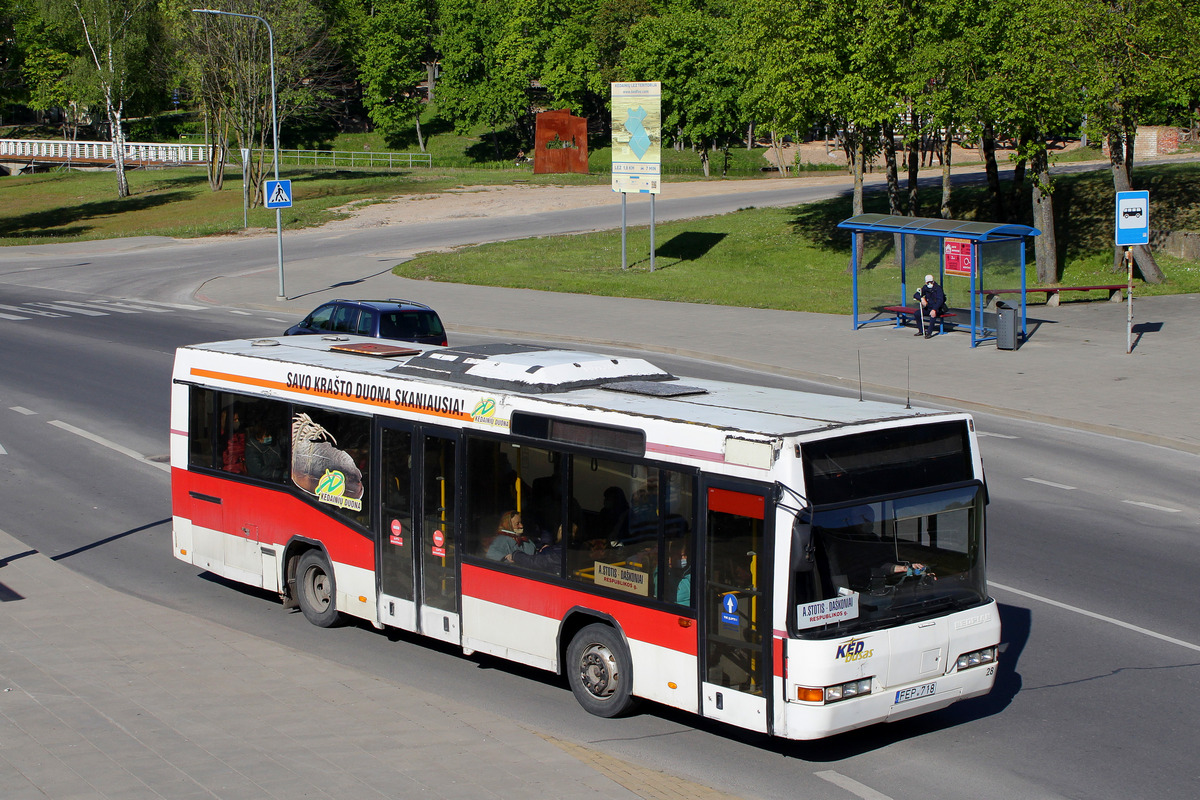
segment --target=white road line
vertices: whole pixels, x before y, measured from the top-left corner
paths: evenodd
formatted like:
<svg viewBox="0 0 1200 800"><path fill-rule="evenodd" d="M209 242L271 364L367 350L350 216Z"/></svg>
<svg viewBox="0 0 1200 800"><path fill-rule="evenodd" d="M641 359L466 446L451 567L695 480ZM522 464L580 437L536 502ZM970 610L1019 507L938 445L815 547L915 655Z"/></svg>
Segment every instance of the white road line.
<svg viewBox="0 0 1200 800"><path fill-rule="evenodd" d="M0 446L0 455L7 455L7 452L5 448L1 445Z"/></svg>
<svg viewBox="0 0 1200 800"><path fill-rule="evenodd" d="M1011 440L1020 438L1017 436L1000 434L996 433L981 431L977 431L977 436L996 438L1007 439Z"/></svg>
<svg viewBox="0 0 1200 800"><path fill-rule="evenodd" d="M69 307L64 304L60 304L44 302L38 302L36 303L27 303L26 305L41 307L57 311L62 311L75 314L80 314L88 316L105 316L110 315L105 312L81 308Z"/></svg>
<svg viewBox="0 0 1200 800"><path fill-rule="evenodd" d="M251 316L253 313L241 310L229 309L229 313L238 315L242 315Z"/></svg>
<svg viewBox="0 0 1200 800"><path fill-rule="evenodd" d="M99 436L58 420L50 420L49 424L77 435L139 461L168 472L170 471L170 466L164 463L148 461L142 454Z"/></svg>
<svg viewBox="0 0 1200 800"><path fill-rule="evenodd" d="M3 319L17 321L25 321L30 319L30 317L13 315L9 314L0 313L0 319Z"/></svg>
<svg viewBox="0 0 1200 800"><path fill-rule="evenodd" d="M1179 513L1183 510L1180 509L1163 506L1141 501L1128 500L1126 499L1121 502L1128 504L1169 513Z"/></svg>
<svg viewBox="0 0 1200 800"><path fill-rule="evenodd" d="M1200 652L1200 645L1195 644L1178 639L1110 617L1106 616L1031 593L988 580L988 586L1003 590L1065 610L1098 620L1194 651Z"/></svg>
<svg viewBox="0 0 1200 800"><path fill-rule="evenodd" d="M205 306L146 300L128 300L130 301L123 301L142 305L153 306L161 306L168 309L179 310L205 310L209 307Z"/></svg>
<svg viewBox="0 0 1200 800"><path fill-rule="evenodd" d="M1077 487L1057 483L1033 477L1022 477L1023 480L1055 488L1066 490L1073 490Z"/></svg>
<svg viewBox="0 0 1200 800"><path fill-rule="evenodd" d="M110 305L104 305L98 302L91 303L78 301L57 300L58 305L71 306L75 306L98 309L111 313L130 314L135 314L139 311L124 308L120 308Z"/></svg>
<svg viewBox="0 0 1200 800"><path fill-rule="evenodd" d="M9 409L25 415L36 415L38 412L33 411L24 407L18 406L14 406Z"/></svg>
<svg viewBox="0 0 1200 800"><path fill-rule="evenodd" d="M283 324L283 323L287 322L286 320L275 318L266 318L266 320Z"/></svg>
<svg viewBox="0 0 1200 800"><path fill-rule="evenodd" d="M36 316L52 318L62 318L67 316L66 314L32 308L25 306L13 306L4 304L0 304L0 309L16 312L23 314L28 314Z"/></svg>
<svg viewBox="0 0 1200 800"><path fill-rule="evenodd" d="M838 786L864 800L892 800L889 796L881 793L857 781L832 770L814 772L814 775Z"/></svg>
<svg viewBox="0 0 1200 800"><path fill-rule="evenodd" d="M120 308L129 309L138 312L163 313L169 313L170 309L154 307L140 301L104 301L103 307L109 308L114 311Z"/></svg>

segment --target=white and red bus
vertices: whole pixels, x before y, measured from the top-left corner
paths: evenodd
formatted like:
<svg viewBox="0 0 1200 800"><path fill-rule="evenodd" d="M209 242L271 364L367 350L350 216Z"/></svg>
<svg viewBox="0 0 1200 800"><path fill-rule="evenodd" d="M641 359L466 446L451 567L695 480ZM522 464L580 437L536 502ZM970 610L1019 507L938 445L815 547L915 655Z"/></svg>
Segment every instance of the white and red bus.
<svg viewBox="0 0 1200 800"><path fill-rule="evenodd" d="M566 674L578 701L591 713L615 717L643 698L749 729L792 739L810 739L927 712L988 692L993 686L1001 624L985 582L985 483L970 416L738 384L677 378L644 360L523 345L407 348L356 337L310 336L197 344L177 351L173 379L171 447L174 555L206 571L274 592L320 627L348 615L453 643L463 648Z"/></svg>

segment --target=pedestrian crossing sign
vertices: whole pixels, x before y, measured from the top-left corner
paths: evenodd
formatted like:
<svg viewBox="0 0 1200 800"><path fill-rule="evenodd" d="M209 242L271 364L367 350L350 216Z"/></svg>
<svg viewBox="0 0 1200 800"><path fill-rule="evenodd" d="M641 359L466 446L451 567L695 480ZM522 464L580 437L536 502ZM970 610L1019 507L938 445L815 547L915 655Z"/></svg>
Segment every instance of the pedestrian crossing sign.
<svg viewBox="0 0 1200 800"><path fill-rule="evenodd" d="M265 207L269 209L290 208L292 204L292 189L290 180L266 180L264 194L265 200Z"/></svg>

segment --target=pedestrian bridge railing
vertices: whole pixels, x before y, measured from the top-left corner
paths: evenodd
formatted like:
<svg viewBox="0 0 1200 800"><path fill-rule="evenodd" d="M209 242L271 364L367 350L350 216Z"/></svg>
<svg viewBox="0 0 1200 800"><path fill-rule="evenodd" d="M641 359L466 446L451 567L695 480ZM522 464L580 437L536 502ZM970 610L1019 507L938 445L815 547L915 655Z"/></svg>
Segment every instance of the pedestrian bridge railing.
<svg viewBox="0 0 1200 800"><path fill-rule="evenodd" d="M112 142L52 140L0 139L0 159L55 163L114 163L114 151ZM163 143L144 143L126 142L123 149L125 162L133 165L146 164L176 165L181 164L205 164L210 149L207 145Z"/></svg>
<svg viewBox="0 0 1200 800"><path fill-rule="evenodd" d="M112 142L53 140L0 139L0 161L20 161L30 163L63 164L112 164L114 160ZM426 153L416 153L336 151L281 149L279 153L280 167L292 166L313 169L407 169L432 166L432 156ZM124 147L124 161L131 166L172 165L200 165L208 162L212 146L203 144L125 142ZM272 151L264 153L265 162L271 163ZM238 150L231 150L231 156L238 155Z"/></svg>

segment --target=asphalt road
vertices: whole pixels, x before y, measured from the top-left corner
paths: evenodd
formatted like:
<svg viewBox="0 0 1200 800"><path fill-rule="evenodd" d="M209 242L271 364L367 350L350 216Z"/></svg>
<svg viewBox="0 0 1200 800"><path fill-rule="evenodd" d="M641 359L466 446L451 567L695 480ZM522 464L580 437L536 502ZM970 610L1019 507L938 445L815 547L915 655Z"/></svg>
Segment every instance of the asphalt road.
<svg viewBox="0 0 1200 800"><path fill-rule="evenodd" d="M67 314L0 323L0 499L7 530L28 545L107 585L359 668L500 714L559 737L744 796L778 798L1070 798L1195 797L1199 769L1194 760L1194 721L1200 713L1200 638L1194 577L1199 568L1196 481L1200 458L1173 451L1001 418L977 417L989 480L989 577L1003 617L1005 642L998 683L993 694L924 717L811 743L777 742L657 707L629 720L605 721L583 714L564 685L553 676L363 626L318 630L265 594L200 573L170 557L168 476L160 460L167 448L168 389L172 349L185 342L276 333L292 321L266 312L145 305L100 317ZM55 313L44 304L91 299L60 288L29 290L1 277L0 303ZM682 375L745 378L746 372L654 355L651 359ZM111 295L153 296L145 286L118 282L115 262ZM202 247L175 269L204 266ZM760 382L795 387L797 381L760 374Z"/></svg>

